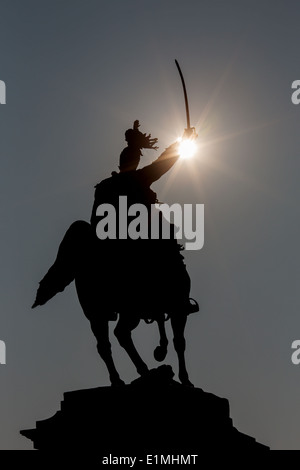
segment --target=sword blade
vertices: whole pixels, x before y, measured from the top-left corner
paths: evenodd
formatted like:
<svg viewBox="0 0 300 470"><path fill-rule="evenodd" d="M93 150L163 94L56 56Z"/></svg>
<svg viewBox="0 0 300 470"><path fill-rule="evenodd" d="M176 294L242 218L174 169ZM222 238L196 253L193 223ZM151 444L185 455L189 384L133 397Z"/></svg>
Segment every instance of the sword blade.
<svg viewBox="0 0 300 470"><path fill-rule="evenodd" d="M190 117L188 100L185 82L184 79L181 69L177 60L175 58L175 62L180 76L183 88L185 103L186 114L187 124L187 128L188 130L191 129L190 124Z"/></svg>

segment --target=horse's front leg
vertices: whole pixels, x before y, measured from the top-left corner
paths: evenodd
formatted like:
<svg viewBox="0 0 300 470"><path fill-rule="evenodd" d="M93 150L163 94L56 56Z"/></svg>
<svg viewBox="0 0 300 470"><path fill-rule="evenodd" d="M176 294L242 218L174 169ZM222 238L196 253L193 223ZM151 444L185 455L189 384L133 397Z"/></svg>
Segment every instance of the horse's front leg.
<svg viewBox="0 0 300 470"><path fill-rule="evenodd" d="M98 319L91 319L90 321L92 330L97 340L97 349L99 354L105 363L108 370L111 383L114 386L121 386L126 384L121 380L117 371L112 357L111 344L109 340L109 324L108 320L102 319L96 318Z"/></svg>
<svg viewBox="0 0 300 470"><path fill-rule="evenodd" d="M186 344L184 335L184 331L187 319L185 315L178 314L178 316L171 316L171 323L173 331L174 337L173 341L174 343L174 347L176 351L178 356L179 366L179 378L182 384L189 386L193 386L189 379L188 373L186 368L185 359L185 348Z"/></svg>
<svg viewBox="0 0 300 470"><path fill-rule="evenodd" d="M148 368L146 364L142 359L136 349L133 342L131 334L132 330L138 326L140 320L136 316L135 318L126 316L126 312L124 315L120 314L120 317L114 332L121 346L125 349L132 361L136 368L138 373L142 375L148 372Z"/></svg>
<svg viewBox="0 0 300 470"><path fill-rule="evenodd" d="M166 357L167 353L168 341L165 328L165 320L163 315L157 319L157 321L158 326L160 335L160 342L159 346L156 347L154 351L154 357L158 362L162 362Z"/></svg>

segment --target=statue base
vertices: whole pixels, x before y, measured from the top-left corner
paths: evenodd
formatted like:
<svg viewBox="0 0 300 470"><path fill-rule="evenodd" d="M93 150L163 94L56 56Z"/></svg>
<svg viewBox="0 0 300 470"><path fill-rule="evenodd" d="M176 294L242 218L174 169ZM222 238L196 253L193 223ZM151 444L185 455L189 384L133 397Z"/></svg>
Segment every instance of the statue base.
<svg viewBox="0 0 300 470"><path fill-rule="evenodd" d="M185 456L198 455L206 451L266 450L270 448L256 442L255 439L239 432L234 426L230 417L228 400L206 392L198 388L186 387L173 380L173 372L171 366L162 366L153 370L147 376L142 377L123 387L115 388L110 386L64 393L64 399L61 404L61 409L53 417L36 423L36 429L21 430L22 435L33 441L34 448L39 450L66 451L73 455L82 452L97 453L99 462L106 463L120 463L102 459L117 459L121 456L135 456L138 462L146 461L147 456Z"/></svg>

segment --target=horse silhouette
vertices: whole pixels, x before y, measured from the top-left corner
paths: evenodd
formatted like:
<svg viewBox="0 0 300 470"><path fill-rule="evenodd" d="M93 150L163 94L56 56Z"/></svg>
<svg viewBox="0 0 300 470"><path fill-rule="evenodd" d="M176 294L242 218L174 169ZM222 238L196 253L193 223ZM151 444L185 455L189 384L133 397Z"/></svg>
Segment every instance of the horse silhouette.
<svg viewBox="0 0 300 470"><path fill-rule="evenodd" d="M114 363L109 338L109 321L119 318L114 332L121 346L125 349L140 375L148 374L148 368L135 348L131 334L143 318L147 322L157 321L160 335L160 343L154 352L155 360L162 361L166 358L168 341L165 329L165 320L170 318L174 337L173 340L179 363L179 380L186 385L191 385L185 363L185 342L184 331L188 314L198 310L198 303L189 299L190 281L181 253L181 248L174 235L174 227L171 223L171 237L167 240L160 237L156 240L107 239L99 240L96 235L96 228L100 218L97 214L97 208L102 204L110 204L118 210L118 200L121 195L127 195L129 205L141 203L148 207L157 201L156 195L150 188L151 184L169 170L179 158L177 144L168 147L155 162L137 171L142 148L153 148L157 140L140 133L136 121L133 128L125 134L129 146L120 154L120 173L116 173L96 186L95 197L90 223L83 221L74 222L67 231L60 245L56 260L40 283L34 307L44 304L74 280L79 301L85 315L89 319L92 330L97 340L97 349L107 367L112 385L123 385ZM151 231L151 215L148 222Z"/></svg>

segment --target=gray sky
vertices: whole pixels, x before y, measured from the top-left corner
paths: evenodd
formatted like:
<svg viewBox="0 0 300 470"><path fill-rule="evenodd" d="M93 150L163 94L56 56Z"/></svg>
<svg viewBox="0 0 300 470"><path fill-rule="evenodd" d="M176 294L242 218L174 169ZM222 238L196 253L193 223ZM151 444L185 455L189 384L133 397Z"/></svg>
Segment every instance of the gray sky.
<svg viewBox="0 0 300 470"><path fill-rule="evenodd" d="M93 335L79 305L73 285L44 307L31 311L38 282L54 260L59 242L72 221L89 218L93 200L93 186L116 169L119 155L125 144L124 131L138 118L143 130L159 138L161 151L183 131L185 119L182 89L173 59L179 59L186 79L190 102L192 124L197 126L201 147L196 158L163 178L153 187L164 202L201 203L205 204L205 247L200 251L186 253L186 260L192 280L192 293L201 303L201 313L190 317L187 329L188 347L187 357L191 380L205 390L229 399L235 427L275 449L300 449L299 367L291 363L291 342L300 338L299 241L299 186L300 108L291 103L291 82L300 78L299 59L299 1L215 1L183 1L0 0L0 77L7 85L7 104L0 108L1 200L1 298L0 337L7 345L7 366L0 366L0 449L30 449L31 443L18 435L20 429L34 427L35 421L51 416L58 408L64 391L109 384L105 366L98 358ZM156 365L151 355L158 339L155 327L140 325L134 337L150 367ZM128 382L136 377L134 368L120 347L113 341L116 361L123 378ZM167 359L177 371L175 356L171 351ZM155 157L149 150L144 159L145 164Z"/></svg>

